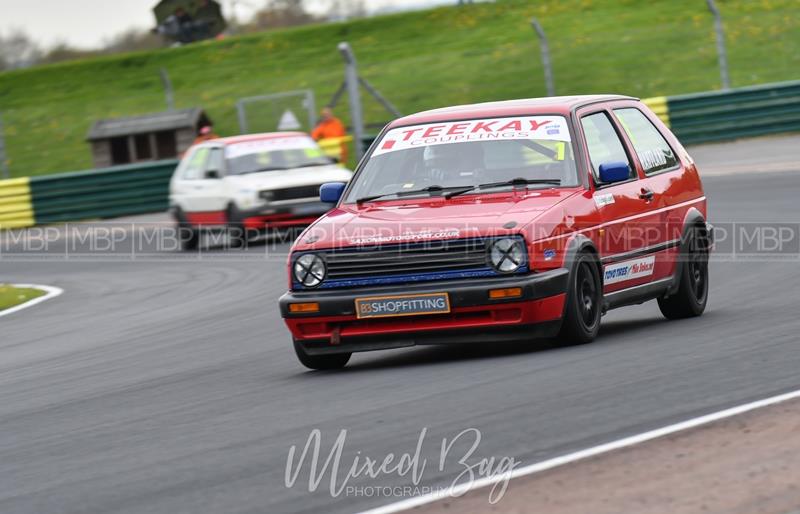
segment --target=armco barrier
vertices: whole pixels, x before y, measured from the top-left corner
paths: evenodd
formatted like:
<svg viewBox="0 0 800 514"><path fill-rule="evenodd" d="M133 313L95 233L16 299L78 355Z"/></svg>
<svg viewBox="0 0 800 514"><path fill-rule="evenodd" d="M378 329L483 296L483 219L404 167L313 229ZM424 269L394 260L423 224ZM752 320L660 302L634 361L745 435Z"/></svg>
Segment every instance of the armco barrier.
<svg viewBox="0 0 800 514"><path fill-rule="evenodd" d="M737 89L724 92L703 93L670 97L668 101L672 129L681 140L688 144L770 134L800 130L800 81L784 83L763 85Z"/></svg>
<svg viewBox="0 0 800 514"><path fill-rule="evenodd" d="M30 178L29 186L33 209L33 222L40 224L96 218L104 218L168 210L168 187L169 181L178 161L169 160L103 169L34 177Z"/></svg>
<svg viewBox="0 0 800 514"><path fill-rule="evenodd" d="M653 98L644 100L672 130L684 144L693 144L797 131L800 131L800 81L793 81L733 89L728 91L708 92L667 97Z"/></svg>

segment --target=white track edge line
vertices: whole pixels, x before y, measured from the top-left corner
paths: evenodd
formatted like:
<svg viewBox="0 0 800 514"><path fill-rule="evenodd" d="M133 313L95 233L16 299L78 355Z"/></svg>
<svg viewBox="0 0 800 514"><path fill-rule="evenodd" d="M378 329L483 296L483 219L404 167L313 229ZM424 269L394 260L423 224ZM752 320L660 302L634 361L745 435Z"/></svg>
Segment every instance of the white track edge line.
<svg viewBox="0 0 800 514"><path fill-rule="evenodd" d="M761 408L800 398L800 389L790 392L719 411L642 433L567 454L515 469L509 474L483 478L432 493L407 499L387 505L360 512L360 514L390 514L406 510L450 497L459 496L467 492L492 485L508 479L514 479L538 473L571 463L613 451L633 446L648 441L728 418Z"/></svg>
<svg viewBox="0 0 800 514"><path fill-rule="evenodd" d="M33 284L8 284L13 287L22 288L29 288L43 290L46 294L28 301L16 306L6 309L0 311L0 317L2 317L22 310L56 297L63 293L63 289L53 286Z"/></svg>

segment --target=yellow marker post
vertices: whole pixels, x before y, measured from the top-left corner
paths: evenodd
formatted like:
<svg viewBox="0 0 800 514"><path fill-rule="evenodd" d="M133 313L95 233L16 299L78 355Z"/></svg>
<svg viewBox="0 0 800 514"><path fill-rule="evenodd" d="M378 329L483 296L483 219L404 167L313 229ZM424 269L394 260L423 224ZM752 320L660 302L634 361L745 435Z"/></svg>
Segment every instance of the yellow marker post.
<svg viewBox="0 0 800 514"><path fill-rule="evenodd" d="M656 97L641 100L670 128L670 120L668 98L664 96Z"/></svg>
<svg viewBox="0 0 800 514"><path fill-rule="evenodd" d="M0 180L0 229L18 228L31 226L35 224L35 218L31 194L28 177L14 179Z"/></svg>

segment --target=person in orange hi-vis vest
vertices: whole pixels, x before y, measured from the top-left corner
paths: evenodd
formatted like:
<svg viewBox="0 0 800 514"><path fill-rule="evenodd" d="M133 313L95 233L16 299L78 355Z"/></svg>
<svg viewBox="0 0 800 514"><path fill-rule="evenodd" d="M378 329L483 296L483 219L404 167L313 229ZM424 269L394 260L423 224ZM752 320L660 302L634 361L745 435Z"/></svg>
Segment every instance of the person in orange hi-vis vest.
<svg viewBox="0 0 800 514"><path fill-rule="evenodd" d="M331 107L324 107L321 112L321 120L314 129L311 134L312 138L318 141L323 139L343 137L346 136L346 130L344 125L333 113ZM343 142L341 146L340 162L344 163L347 162L347 144Z"/></svg>

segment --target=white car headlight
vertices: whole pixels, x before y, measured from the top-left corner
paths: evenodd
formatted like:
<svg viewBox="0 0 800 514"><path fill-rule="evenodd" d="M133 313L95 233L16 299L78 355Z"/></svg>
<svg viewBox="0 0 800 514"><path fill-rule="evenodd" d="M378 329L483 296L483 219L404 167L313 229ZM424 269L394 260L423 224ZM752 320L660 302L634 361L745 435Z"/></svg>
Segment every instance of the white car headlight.
<svg viewBox="0 0 800 514"><path fill-rule="evenodd" d="M508 273L513 272L520 268L525 262L525 250L521 240L508 238L503 238L493 242L490 248L490 260L493 267L498 271L504 273Z"/></svg>
<svg viewBox="0 0 800 514"><path fill-rule="evenodd" d="M304 254L295 261L293 268L294 280L306 287L315 287L322 283L325 278L327 271L326 265L323 259L318 254Z"/></svg>

